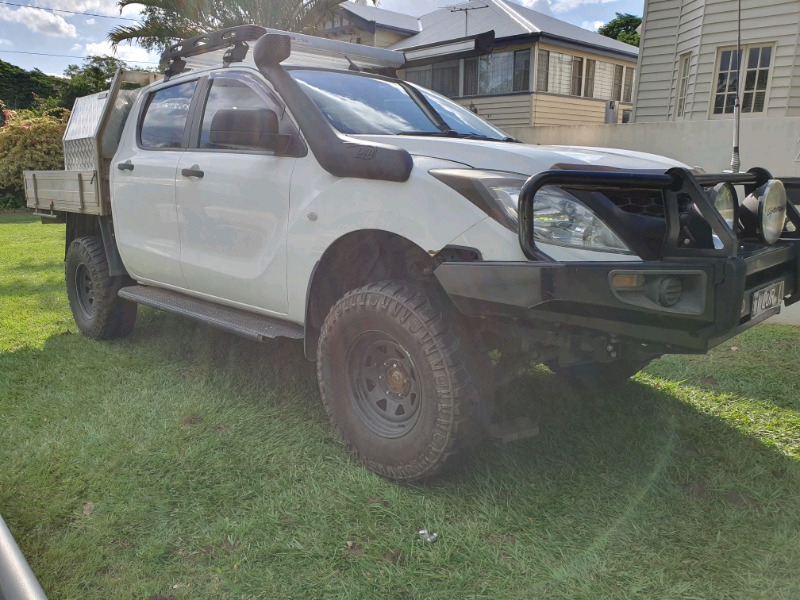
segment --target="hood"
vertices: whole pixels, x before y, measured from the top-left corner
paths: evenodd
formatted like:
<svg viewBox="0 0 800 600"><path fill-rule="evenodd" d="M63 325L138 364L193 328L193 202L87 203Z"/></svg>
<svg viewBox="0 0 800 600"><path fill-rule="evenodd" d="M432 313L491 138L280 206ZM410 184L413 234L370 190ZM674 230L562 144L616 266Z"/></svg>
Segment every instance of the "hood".
<svg viewBox="0 0 800 600"><path fill-rule="evenodd" d="M665 171L673 167L691 168L686 165L665 157L646 153L620 149L571 146L551 146L450 138L376 135L360 135L355 137L403 148L413 155L436 158L461 163L473 168L501 171L530 175L555 168L562 169L596 167L629 170L652 170Z"/></svg>

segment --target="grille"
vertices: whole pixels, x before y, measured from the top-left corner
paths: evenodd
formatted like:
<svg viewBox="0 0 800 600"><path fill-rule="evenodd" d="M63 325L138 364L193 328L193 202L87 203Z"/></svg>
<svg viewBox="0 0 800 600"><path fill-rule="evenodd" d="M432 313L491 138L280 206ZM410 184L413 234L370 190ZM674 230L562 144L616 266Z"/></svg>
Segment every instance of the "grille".
<svg viewBox="0 0 800 600"><path fill-rule="evenodd" d="M663 198L660 194L645 190L631 190L629 191L606 192L607 197L621 210L628 213L658 218L665 219L666 217Z"/></svg>

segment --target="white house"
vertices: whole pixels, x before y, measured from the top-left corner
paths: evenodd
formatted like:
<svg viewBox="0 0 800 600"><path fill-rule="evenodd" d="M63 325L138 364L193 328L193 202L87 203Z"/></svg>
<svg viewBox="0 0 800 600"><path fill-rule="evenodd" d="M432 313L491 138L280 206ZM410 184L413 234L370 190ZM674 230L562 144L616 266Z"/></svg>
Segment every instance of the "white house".
<svg viewBox="0 0 800 600"><path fill-rule="evenodd" d="M418 18L352 2L343 2L334 16L319 24L316 34L342 40L385 47L405 52L408 68L399 75L450 97L501 127L587 123L621 122L628 120L636 75L637 48L567 23L506 0L473 0L444 7Z"/></svg>
<svg viewBox="0 0 800 600"><path fill-rule="evenodd" d="M796 0L741 0L741 61L738 65L736 50L739 0L645 0L644 15L641 36L638 85L634 98L634 122L695 121L732 118L735 94L740 93L742 118L800 117L800 61L798 57L800 38L800 2Z"/></svg>

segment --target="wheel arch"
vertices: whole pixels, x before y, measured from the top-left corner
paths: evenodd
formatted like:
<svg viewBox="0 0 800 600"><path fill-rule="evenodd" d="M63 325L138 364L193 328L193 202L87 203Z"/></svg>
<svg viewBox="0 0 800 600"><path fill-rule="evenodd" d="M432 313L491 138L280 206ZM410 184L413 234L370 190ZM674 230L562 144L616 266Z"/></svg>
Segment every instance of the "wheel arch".
<svg viewBox="0 0 800 600"><path fill-rule="evenodd" d="M444 294L432 272L444 260L480 260L480 253L475 249L446 247L434 253L428 252L412 241L399 234L379 229L364 229L344 234L329 245L313 268L306 293L305 320L305 355L308 360L315 360L320 332L324 321L331 307L348 291L367 284L388 279L402 279L422 282L426 285L434 286Z"/></svg>
<svg viewBox="0 0 800 600"><path fill-rule="evenodd" d="M100 236L102 240L110 276L122 276L127 274L117 247L112 218L108 216L100 216L75 213L66 213L66 230L64 256L66 261L67 253L71 243L76 239L89 236Z"/></svg>

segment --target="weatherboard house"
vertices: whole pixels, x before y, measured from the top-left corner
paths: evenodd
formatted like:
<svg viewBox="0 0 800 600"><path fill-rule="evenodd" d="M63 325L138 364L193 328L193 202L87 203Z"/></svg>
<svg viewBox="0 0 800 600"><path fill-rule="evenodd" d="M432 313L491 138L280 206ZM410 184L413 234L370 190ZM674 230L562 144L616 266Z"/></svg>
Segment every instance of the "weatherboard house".
<svg viewBox="0 0 800 600"><path fill-rule="evenodd" d="M743 0L739 3L733 0L646 0L641 37L640 77L636 94L635 122L696 121L732 119L734 112L734 103L738 91L743 119L799 117L800 113L800 3L796 0ZM737 32L741 28L741 64L737 65Z"/></svg>
<svg viewBox="0 0 800 600"><path fill-rule="evenodd" d="M502 127L626 122L630 116L639 48L600 35L505 0L471 0L416 17L353 2L343 2L333 16L319 23L317 34L334 39L403 51L407 59L407 68L399 73L401 77L440 92Z"/></svg>

